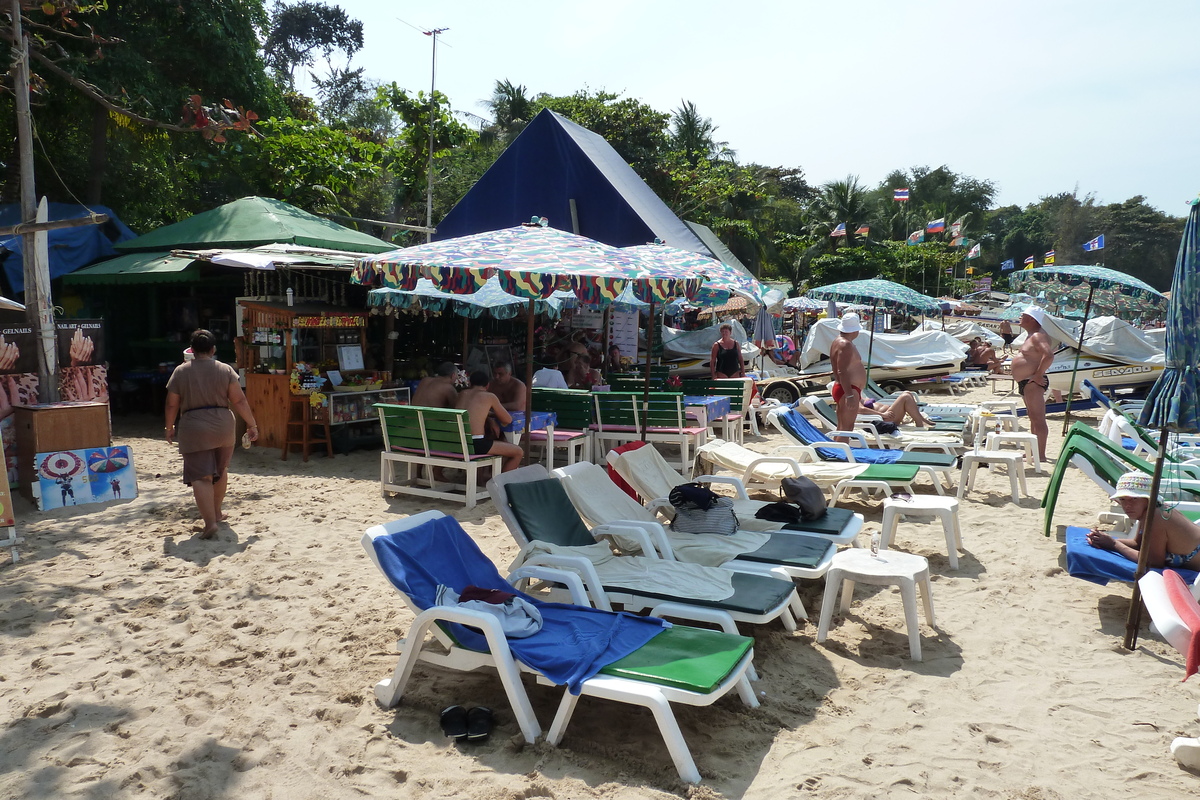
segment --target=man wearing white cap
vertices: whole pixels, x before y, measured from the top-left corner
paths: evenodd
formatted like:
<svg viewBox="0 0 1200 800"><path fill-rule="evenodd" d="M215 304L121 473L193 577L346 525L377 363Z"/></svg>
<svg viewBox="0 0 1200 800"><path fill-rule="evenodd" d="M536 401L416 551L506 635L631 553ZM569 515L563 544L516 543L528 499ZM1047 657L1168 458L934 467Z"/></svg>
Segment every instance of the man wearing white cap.
<svg viewBox="0 0 1200 800"><path fill-rule="evenodd" d="M846 313L840 320L838 326L839 336L832 344L830 350L831 367L834 379L831 389L836 404L838 429L852 432L859 412L861 393L866 383L866 371L859 353L853 342L862 330L858 315L854 313Z"/></svg>
<svg viewBox="0 0 1200 800"><path fill-rule="evenodd" d="M1045 396L1049 383L1046 372L1053 360L1053 348L1050 338L1043 330L1041 324L1044 318L1044 310L1030 305L1020 316L1020 326L1027 334L1026 341L1012 358L1012 377L1016 381L1026 407L1032 433L1037 436L1040 460L1047 461L1046 447L1048 432L1045 410Z"/></svg>

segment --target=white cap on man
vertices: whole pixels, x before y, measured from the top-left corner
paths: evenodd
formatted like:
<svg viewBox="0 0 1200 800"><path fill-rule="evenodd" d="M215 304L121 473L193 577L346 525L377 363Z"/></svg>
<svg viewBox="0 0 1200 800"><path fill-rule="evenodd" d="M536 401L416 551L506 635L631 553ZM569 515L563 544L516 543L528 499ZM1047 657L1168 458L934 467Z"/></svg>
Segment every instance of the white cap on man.
<svg viewBox="0 0 1200 800"><path fill-rule="evenodd" d="M838 331L842 333L851 333L858 332L862 330L858 314L851 312L842 316L837 327Z"/></svg>
<svg viewBox="0 0 1200 800"><path fill-rule="evenodd" d="M1022 315L1026 315L1030 317L1040 325L1044 324L1044 320L1045 314L1044 310L1036 306L1028 306L1022 313Z"/></svg>

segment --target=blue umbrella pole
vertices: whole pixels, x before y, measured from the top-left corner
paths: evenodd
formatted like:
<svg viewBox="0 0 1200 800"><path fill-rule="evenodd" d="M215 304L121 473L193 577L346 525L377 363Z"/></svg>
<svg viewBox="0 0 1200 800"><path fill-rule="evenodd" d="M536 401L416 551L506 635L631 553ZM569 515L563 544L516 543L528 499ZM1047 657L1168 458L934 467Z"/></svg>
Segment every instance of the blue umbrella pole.
<svg viewBox="0 0 1200 800"><path fill-rule="evenodd" d="M1081 331L1068 390L1062 434L1065 436L1070 422L1070 412L1078 366L1081 354L1086 326L1090 313L1095 288L1095 284L1091 284L1087 301L1085 306L1084 317L1081 327Z"/></svg>
<svg viewBox="0 0 1200 800"><path fill-rule="evenodd" d="M1159 495L1169 433L1167 425L1163 425L1160 432L1159 446L1150 491L1150 498L1145 515L1141 523L1141 540L1138 560L1130 603L1127 615L1124 647L1131 651L1136 649L1140 625L1142 603L1138 581L1147 571L1150 548L1149 540L1151 536L1166 535L1159 530L1164 526L1157 511L1157 502ZM1157 520L1159 524L1151 528L1151 523Z"/></svg>

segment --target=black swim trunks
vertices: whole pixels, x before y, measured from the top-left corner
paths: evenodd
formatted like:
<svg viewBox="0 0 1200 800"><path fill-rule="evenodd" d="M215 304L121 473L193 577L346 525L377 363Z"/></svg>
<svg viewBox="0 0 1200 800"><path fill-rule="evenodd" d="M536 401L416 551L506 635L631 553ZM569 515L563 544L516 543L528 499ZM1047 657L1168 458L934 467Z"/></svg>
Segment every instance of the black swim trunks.
<svg viewBox="0 0 1200 800"><path fill-rule="evenodd" d="M1002 333L1001 336L1006 346L1011 345L1013 341L1017 338L1017 334L1010 333L1006 334Z"/></svg>
<svg viewBox="0 0 1200 800"><path fill-rule="evenodd" d="M485 435L481 436L472 436L475 455L487 455L490 451L492 446L496 440L490 436Z"/></svg>
<svg viewBox="0 0 1200 800"><path fill-rule="evenodd" d="M1028 384L1032 384L1042 389L1043 395L1048 388L1048 377L1043 376L1044 383L1040 383L1036 382L1032 379L1025 379L1018 382L1018 389L1020 394L1024 395L1025 388Z"/></svg>

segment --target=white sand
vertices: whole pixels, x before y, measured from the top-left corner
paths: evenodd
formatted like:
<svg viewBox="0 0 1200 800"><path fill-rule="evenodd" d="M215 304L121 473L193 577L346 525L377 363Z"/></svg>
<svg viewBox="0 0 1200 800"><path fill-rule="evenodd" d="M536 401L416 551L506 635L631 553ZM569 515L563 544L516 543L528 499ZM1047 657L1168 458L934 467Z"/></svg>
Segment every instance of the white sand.
<svg viewBox="0 0 1200 800"><path fill-rule="evenodd" d="M821 646L814 643L822 584L806 581L801 591L811 619L792 635L776 625L745 629L755 637L763 706L748 711L731 695L707 710L680 708L677 715L705 781L690 789L678 780L648 712L585 699L560 748L523 744L497 679L419 666L408 693L395 710L377 707L370 688L396 664L392 648L412 617L360 550L359 537L369 525L432 507L422 500L380 498L376 453L280 462L278 450L237 451L228 508L231 520L215 541L200 541L188 530L197 518L174 451L158 438L158 421L116 421L117 442L134 447L141 494L137 500L40 514L16 501L24 544L20 564L0 566L0 788L2 797L338 798L368 796L449 798L844 797L1181 797L1198 790L1197 776L1178 768L1167 749L1173 736L1198 734L1196 681L1181 685L1182 658L1147 631L1136 654L1121 649L1129 585L1098 586L1065 575L1061 542L1042 537L1039 501L1048 478L1029 474L1030 499L1007 503L1008 478L984 472L961 512L965 549L958 571L949 571L940 528L932 523L902 522L894 547L930 557L938 631L922 625L924 663L911 662L896 590L859 587L851 613ZM455 747L442 738L436 712L453 703L495 708L498 728L487 743ZM503 569L517 550L490 502L469 510L444 504ZM1072 469L1056 514L1056 523L1090 525L1105 502L1104 493ZM539 718L548 725L561 690L529 684ZM869 531L878 529L879 508L863 505ZM1061 417L1050 420L1055 453ZM753 443L760 450L779 442L771 436Z"/></svg>

